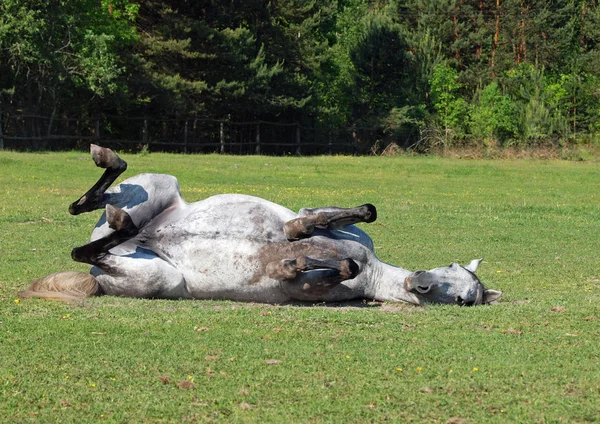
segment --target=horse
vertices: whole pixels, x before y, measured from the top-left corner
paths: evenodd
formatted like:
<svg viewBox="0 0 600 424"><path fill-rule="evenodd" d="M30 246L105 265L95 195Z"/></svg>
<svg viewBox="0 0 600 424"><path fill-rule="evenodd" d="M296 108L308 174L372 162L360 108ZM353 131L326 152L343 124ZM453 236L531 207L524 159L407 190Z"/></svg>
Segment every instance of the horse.
<svg viewBox="0 0 600 424"><path fill-rule="evenodd" d="M376 256L371 238L355 224L373 222L377 217L377 210L371 203L353 208L303 208L297 213L265 199L241 194L219 194L191 204L184 201L176 178L171 175L143 173L125 180L114 187L110 187L127 168L127 163L112 150L91 144L90 152L97 167L105 169L101 177L81 198L69 206L72 216L104 208L103 214L92 232L89 244L72 249L72 259L91 265L90 273L63 271L33 281L30 287L19 293L21 297L37 297L67 301L80 301L91 295L107 295L137 298L194 299L217 299L276 304L291 302L339 302L360 299L408 303L418 305L437 303L468 306L493 303L502 295L501 291L485 289L475 273L482 259L475 259L463 267L457 263L429 270L409 271L380 261Z"/></svg>

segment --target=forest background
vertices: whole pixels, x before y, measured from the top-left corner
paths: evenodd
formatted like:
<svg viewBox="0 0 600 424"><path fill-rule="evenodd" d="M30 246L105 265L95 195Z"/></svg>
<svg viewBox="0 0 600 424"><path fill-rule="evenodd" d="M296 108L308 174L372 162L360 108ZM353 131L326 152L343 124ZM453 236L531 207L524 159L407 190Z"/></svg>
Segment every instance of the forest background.
<svg viewBox="0 0 600 424"><path fill-rule="evenodd" d="M314 139L325 138L330 145L349 137L356 153L379 152L392 144L424 151L461 146L530 147L600 143L600 56L597 42L600 36L600 10L596 0L405 0L233 0L229 1L29 0L0 0L0 139L13 140L8 148L44 149L51 134L65 133L70 126L79 128L70 134L90 134L98 138L137 139L147 126L132 125L132 118L162 122L153 128L173 141L187 132L190 119L199 138L204 137L196 122L221 123L221 142L224 123L271 123L296 126L298 143L301 129L311 129ZM53 147L72 148L77 136ZM228 133L232 142L243 142L244 135ZM168 120L180 124L178 130L168 129ZM283 137L276 130L270 137Z"/></svg>

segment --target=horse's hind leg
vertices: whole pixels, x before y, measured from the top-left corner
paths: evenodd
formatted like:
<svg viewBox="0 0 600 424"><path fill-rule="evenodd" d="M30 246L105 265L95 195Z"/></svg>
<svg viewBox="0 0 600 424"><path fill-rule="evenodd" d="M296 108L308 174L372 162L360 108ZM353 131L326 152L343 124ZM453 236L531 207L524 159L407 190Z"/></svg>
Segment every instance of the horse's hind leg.
<svg viewBox="0 0 600 424"><path fill-rule="evenodd" d="M361 222L369 223L375 221L377 217L376 209L371 203L353 208L339 208L335 207L310 209L306 208L300 210L299 217L285 223L284 226L284 232L287 239L291 241L302 239L311 236L316 228L338 229L353 224Z"/></svg>
<svg viewBox="0 0 600 424"><path fill-rule="evenodd" d="M143 298L157 297L166 298L189 298L184 277L178 270L155 254L151 250L136 246L135 250L125 255L112 254L109 250L134 237L139 233L130 216L123 210L107 204L106 208L107 222L114 231L106 236L98 239L83 246L73 249L72 256L75 261L87 263L93 265L91 272L96 279L103 293L109 295Z"/></svg>
<svg viewBox="0 0 600 424"><path fill-rule="evenodd" d="M349 258L341 260L327 259L317 259L303 256L293 259L287 259L280 261L272 262L267 265L266 271L269 278L281 281L282 287L289 295L298 300L319 300L325 293L341 283L341 282L355 278L360 271L358 264L352 259Z"/></svg>
<svg viewBox="0 0 600 424"><path fill-rule="evenodd" d="M114 231L107 235L91 242L85 245L72 250L72 256L73 260L94 265L98 265L103 258L108 254L109 250L136 236L139 231L129 216L124 210L107 205L106 210L107 221L109 225Z"/></svg>
<svg viewBox="0 0 600 424"><path fill-rule="evenodd" d="M90 152L96 165L101 168L105 168L105 171L98 181L77 201L72 203L69 207L69 212L73 215L77 215L85 212L89 212L104 207L103 200L104 193L110 186L127 168L127 163L110 149L91 144L90 148Z"/></svg>

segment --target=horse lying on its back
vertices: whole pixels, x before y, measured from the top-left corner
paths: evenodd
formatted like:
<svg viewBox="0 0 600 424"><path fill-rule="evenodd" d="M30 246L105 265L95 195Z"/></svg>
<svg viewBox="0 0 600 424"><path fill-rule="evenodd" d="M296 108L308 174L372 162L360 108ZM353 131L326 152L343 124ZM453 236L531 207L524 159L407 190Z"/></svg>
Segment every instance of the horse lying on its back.
<svg viewBox="0 0 600 424"><path fill-rule="evenodd" d="M108 188L127 167L126 163L110 149L92 145L91 152L96 165L106 170L93 187L68 209L73 215L106 208L92 234L90 243L74 249L72 255L74 260L93 265L90 274L67 272L53 274L33 282L30 288L20 293L22 297L40 297L63 300L77 300L89 295L102 294L146 298L219 299L272 303L292 301L331 302L363 298L416 304L445 303L472 305L490 303L501 297L501 292L485 289L475 274L481 260L474 260L465 266L457 264L425 271L412 272L383 263L375 256L372 242L368 235L352 224L376 220L376 209L370 204L348 209L333 207L300 210L299 214L264 199L236 194L219 195L191 204L182 199L176 177L158 174L140 174Z"/></svg>

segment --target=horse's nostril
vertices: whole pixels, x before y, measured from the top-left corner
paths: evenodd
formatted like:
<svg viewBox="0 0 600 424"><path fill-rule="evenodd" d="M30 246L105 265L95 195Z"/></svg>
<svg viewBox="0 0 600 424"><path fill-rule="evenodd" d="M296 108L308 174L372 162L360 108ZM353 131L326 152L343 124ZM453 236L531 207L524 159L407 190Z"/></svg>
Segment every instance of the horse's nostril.
<svg viewBox="0 0 600 424"><path fill-rule="evenodd" d="M424 294L428 292L430 290L431 286L423 286L417 285L417 287L416 288L419 293Z"/></svg>
<svg viewBox="0 0 600 424"><path fill-rule="evenodd" d="M474 300L470 300L468 301L461 297L462 296L457 296L456 299L456 303L461 306L472 306L476 303L475 302Z"/></svg>

